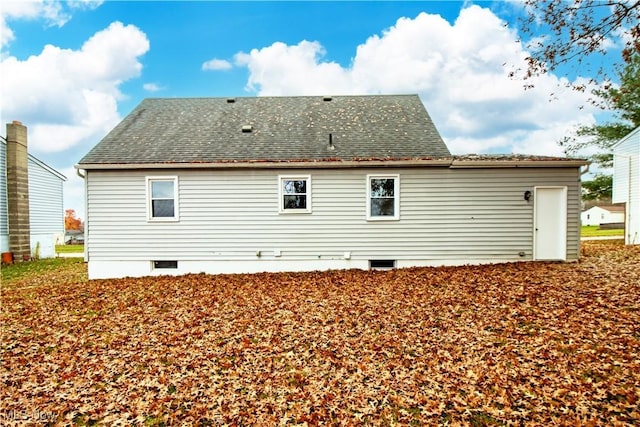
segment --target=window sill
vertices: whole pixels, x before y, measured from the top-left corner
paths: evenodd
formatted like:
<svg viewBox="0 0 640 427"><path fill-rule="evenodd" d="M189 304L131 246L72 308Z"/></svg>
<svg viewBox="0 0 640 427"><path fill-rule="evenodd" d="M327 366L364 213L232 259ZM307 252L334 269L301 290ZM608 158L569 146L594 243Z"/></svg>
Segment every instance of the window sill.
<svg viewBox="0 0 640 427"><path fill-rule="evenodd" d="M367 217L366 221L369 222L381 222L379 221L385 222L398 221L401 219L397 216L393 216L395 217Z"/></svg>
<svg viewBox="0 0 640 427"><path fill-rule="evenodd" d="M281 210L277 213L284 215L307 215L312 213L312 211L308 210Z"/></svg>
<svg viewBox="0 0 640 427"><path fill-rule="evenodd" d="M149 223L166 223L171 222L176 223L174 222L179 222L179 218L148 218L147 221Z"/></svg>

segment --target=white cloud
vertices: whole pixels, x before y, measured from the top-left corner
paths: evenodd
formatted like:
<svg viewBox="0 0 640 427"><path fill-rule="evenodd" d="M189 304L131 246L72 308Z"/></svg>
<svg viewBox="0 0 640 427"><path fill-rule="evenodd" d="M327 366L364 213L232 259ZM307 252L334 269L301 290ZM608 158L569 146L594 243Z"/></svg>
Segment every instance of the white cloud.
<svg viewBox="0 0 640 427"><path fill-rule="evenodd" d="M105 29L98 32L84 43L80 50L71 50L49 45L45 46L41 53L22 60L10 56L1 60L0 65L3 71L2 92L2 110L0 114L0 123L18 119L29 127L29 138L30 148L37 152L61 151L80 144L89 142L94 143L115 125L120 119L117 109L117 101L123 97L118 88L122 82L138 76L143 68L138 58L149 50L147 36L134 26L115 22Z"/></svg>
<svg viewBox="0 0 640 427"><path fill-rule="evenodd" d="M235 63L250 70L246 89L261 95L297 95L403 93L418 93L423 101L451 151L455 153L473 152L478 153L496 152L559 155L563 150L555 143L577 124L593 124L593 110L587 102L588 95L565 88L566 81L552 74L544 75L530 81L535 87L525 91L521 80L508 77L509 64L521 64L524 68L527 55L514 30L509 29L491 10L472 5L462 10L457 20L451 24L439 16L423 13L412 19L402 18L380 35L372 36L358 47L351 64L345 68L337 63L323 61L324 49L318 41L304 41L292 46L278 42L266 47L236 54ZM550 103L551 92L557 98Z"/></svg>
<svg viewBox="0 0 640 427"><path fill-rule="evenodd" d="M343 69L338 63L318 62L325 53L319 42L310 42L305 40L294 46L288 46L282 42L277 42L270 46L259 50L254 48L249 54L241 52L235 55L235 63L239 66L245 66L249 69L250 73L247 89L255 90L259 87L260 94L273 96L291 94L301 95L325 93L324 89L332 89L332 92L350 93L350 88L348 70Z"/></svg>
<svg viewBox="0 0 640 427"><path fill-rule="evenodd" d="M202 66L202 70L207 71L218 71L229 70L234 66L230 62L226 60L218 59L215 58L210 60L203 63Z"/></svg>
<svg viewBox="0 0 640 427"><path fill-rule="evenodd" d="M145 91L152 92L157 92L163 89L162 87L155 83L145 83L144 85L143 83L143 88Z"/></svg>
<svg viewBox="0 0 640 427"><path fill-rule="evenodd" d="M47 20L47 25L61 27L67 23L71 19L71 15L63 9L63 3L50 1L43 1L41 4L41 15Z"/></svg>
<svg viewBox="0 0 640 427"><path fill-rule="evenodd" d="M0 49L15 39L15 35L7 23L7 20L16 19L34 19L40 15L44 14L41 2L31 2L27 1L23 2L13 1L3 2L1 9L0 10Z"/></svg>
<svg viewBox="0 0 640 427"><path fill-rule="evenodd" d="M92 10L102 5L105 2L102 0L70 0L66 2L69 6L69 7L73 9L88 10Z"/></svg>
<svg viewBox="0 0 640 427"><path fill-rule="evenodd" d="M3 2L0 8L0 48L5 48L9 43L15 39L15 35L9 26L8 22L19 19L43 19L45 26L56 26L61 27L67 23L72 17L72 12L79 10L95 9L104 2L100 0L80 0L64 2L51 0L10 0Z"/></svg>
<svg viewBox="0 0 640 427"><path fill-rule="evenodd" d="M613 41L616 45L616 47L632 46L635 40L630 27L623 25L620 26L612 31L612 36L614 37L614 41Z"/></svg>

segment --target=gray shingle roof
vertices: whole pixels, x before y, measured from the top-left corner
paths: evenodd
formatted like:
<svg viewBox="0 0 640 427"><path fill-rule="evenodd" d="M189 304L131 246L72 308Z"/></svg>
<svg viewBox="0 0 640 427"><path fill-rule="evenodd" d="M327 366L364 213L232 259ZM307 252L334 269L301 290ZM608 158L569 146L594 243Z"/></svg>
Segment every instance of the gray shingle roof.
<svg viewBox="0 0 640 427"><path fill-rule="evenodd" d="M298 97L277 97L231 98L235 101L230 103L228 98L183 98L145 99L80 161L78 165L119 164L256 162L347 160L434 158L451 156L422 103L417 95L370 95L372 96ZM245 126L251 126L251 132L242 132ZM330 148L330 135L334 149Z"/></svg>

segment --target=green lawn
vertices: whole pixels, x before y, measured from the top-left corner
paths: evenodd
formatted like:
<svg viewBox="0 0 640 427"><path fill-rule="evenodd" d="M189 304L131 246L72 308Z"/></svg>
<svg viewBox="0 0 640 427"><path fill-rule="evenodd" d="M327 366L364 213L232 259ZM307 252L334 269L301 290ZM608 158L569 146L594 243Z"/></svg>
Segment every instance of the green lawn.
<svg viewBox="0 0 640 427"><path fill-rule="evenodd" d="M14 283L19 282L23 282L31 284L41 284L42 281L49 282L53 282L57 280L64 282L68 280L79 281L86 280L86 267L82 258L46 258L40 260L25 262L20 262L9 265L2 265L1 274L3 286L10 286Z"/></svg>
<svg viewBox="0 0 640 427"><path fill-rule="evenodd" d="M620 236L622 239L624 236L624 229L608 229L602 230L597 226L581 226L581 237L590 237L613 236Z"/></svg>
<svg viewBox="0 0 640 427"><path fill-rule="evenodd" d="M76 244L74 245L56 245L56 253L80 253L84 252L84 245L80 244Z"/></svg>

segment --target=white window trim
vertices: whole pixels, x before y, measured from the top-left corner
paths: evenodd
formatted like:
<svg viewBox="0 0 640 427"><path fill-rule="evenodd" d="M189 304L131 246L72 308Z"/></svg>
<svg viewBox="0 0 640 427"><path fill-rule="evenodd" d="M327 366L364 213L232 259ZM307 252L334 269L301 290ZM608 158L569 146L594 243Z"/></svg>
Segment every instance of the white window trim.
<svg viewBox="0 0 640 427"><path fill-rule="evenodd" d="M278 175L278 186L279 208L279 214L308 214L312 212L312 198L311 175ZM306 185L306 209L284 209L284 199L283 186L282 184L284 180L306 180L307 184Z"/></svg>
<svg viewBox="0 0 640 427"><path fill-rule="evenodd" d="M146 194L147 216L147 222L175 222L179 221L179 206L178 183L178 176L147 176L145 180L146 184ZM174 191L174 217L153 217L152 215L151 182L154 181L173 181Z"/></svg>
<svg viewBox="0 0 640 427"><path fill-rule="evenodd" d="M367 221L396 221L400 219L400 174L367 174L366 191L366 217ZM394 179L394 216L371 216L371 179Z"/></svg>

